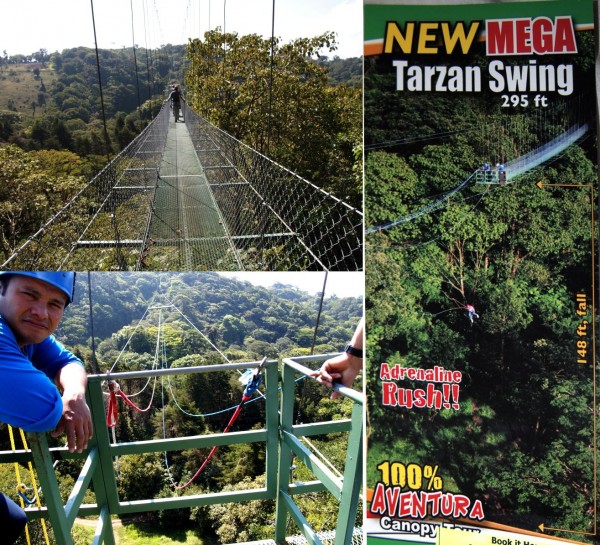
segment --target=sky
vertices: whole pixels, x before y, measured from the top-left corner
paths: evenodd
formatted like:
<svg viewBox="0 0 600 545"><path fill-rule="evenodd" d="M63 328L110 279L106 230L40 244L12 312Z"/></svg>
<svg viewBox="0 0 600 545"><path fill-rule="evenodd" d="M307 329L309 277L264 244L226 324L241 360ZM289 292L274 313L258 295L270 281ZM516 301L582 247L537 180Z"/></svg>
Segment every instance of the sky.
<svg viewBox="0 0 600 545"><path fill-rule="evenodd" d="M293 286L312 295L322 292L325 276L325 272L220 272L221 275L246 281L258 286L269 287L276 283L284 284ZM359 297L364 298L364 276L362 272L328 272L325 289L325 298L335 295L339 297Z"/></svg>
<svg viewBox="0 0 600 545"><path fill-rule="evenodd" d="M271 37L273 3L275 7L274 34L287 42L293 39L317 36L326 31L337 32L338 50L327 55L345 58L362 56L362 0L90 0L29 0L9 1L5 0L0 3L0 53L29 55L43 48L50 53L77 46L94 47L94 26L92 22L92 3L94 13L96 33L99 48L115 49L132 47L133 42L142 47L155 48L167 43L176 44L187 43L188 38L201 36L209 29L220 27L227 32L236 32L240 35L254 33L267 37Z"/></svg>

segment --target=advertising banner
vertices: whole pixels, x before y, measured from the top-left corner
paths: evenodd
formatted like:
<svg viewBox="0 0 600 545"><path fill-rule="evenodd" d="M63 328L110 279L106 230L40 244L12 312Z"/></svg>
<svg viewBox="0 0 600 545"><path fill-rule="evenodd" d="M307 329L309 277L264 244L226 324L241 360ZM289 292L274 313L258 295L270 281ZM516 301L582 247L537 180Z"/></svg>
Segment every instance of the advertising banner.
<svg viewBox="0 0 600 545"><path fill-rule="evenodd" d="M367 540L370 545L392 542L482 545L541 545L558 541L597 542L597 441L595 271L597 177L594 4L589 0L510 2L412 2L364 1L364 53L367 383Z"/></svg>

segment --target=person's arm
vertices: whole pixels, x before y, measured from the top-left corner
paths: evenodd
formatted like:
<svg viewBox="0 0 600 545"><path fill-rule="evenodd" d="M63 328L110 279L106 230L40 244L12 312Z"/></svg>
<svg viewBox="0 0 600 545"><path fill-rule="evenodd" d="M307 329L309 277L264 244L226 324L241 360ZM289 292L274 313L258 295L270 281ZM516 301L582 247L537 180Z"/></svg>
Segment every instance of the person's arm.
<svg viewBox="0 0 600 545"><path fill-rule="evenodd" d="M28 358L20 349L12 331L0 316L0 421L23 429L29 432L44 432L54 429L62 415L62 401L58 392L47 375L36 369Z"/></svg>
<svg viewBox="0 0 600 545"><path fill-rule="evenodd" d="M85 394L87 383L87 375L84 368L78 362L72 362L61 368L56 374L55 381L62 390L63 412L62 417L52 434L55 437L63 433L66 434L69 451L83 452L93 434L91 415L85 399Z"/></svg>
<svg viewBox="0 0 600 545"><path fill-rule="evenodd" d="M82 362L52 336L35 346L31 361L50 378L54 380L55 385L62 390L62 415L51 436L55 437L64 432L67 437L67 444L70 451L81 451L86 448L89 440L92 436L92 429L91 414L85 400L85 394L87 383L87 376Z"/></svg>
<svg viewBox="0 0 600 545"><path fill-rule="evenodd" d="M311 376L315 376L320 383L331 388L334 382L338 382L346 386L351 386L357 375L361 372L363 364L363 358L353 355L347 351L337 356L325 361L319 370L312 373ZM364 320L361 319L349 344L355 349L362 352L364 344ZM338 392L333 392L330 399L334 399L340 396Z"/></svg>

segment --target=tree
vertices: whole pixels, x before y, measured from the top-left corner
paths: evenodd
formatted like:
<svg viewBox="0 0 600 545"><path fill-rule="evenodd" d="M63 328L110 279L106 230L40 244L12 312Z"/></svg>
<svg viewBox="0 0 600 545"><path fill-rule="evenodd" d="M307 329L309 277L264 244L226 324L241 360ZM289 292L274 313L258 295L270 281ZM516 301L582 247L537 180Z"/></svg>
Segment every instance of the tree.
<svg viewBox="0 0 600 545"><path fill-rule="evenodd" d="M4 259L8 258L24 238L34 233L45 220L68 200L84 183L84 179L74 176L53 176L48 174L33 154L29 154L14 146L0 147L0 246Z"/></svg>
<svg viewBox="0 0 600 545"><path fill-rule="evenodd" d="M246 541L272 538L273 533L272 526L274 519L273 500L254 500L249 502L211 505L209 509L209 515L216 533L222 544L242 540ZM247 478L235 485L224 486L223 491L256 489L265 486L265 476L260 476L253 480Z"/></svg>
<svg viewBox="0 0 600 545"><path fill-rule="evenodd" d="M333 32L312 38L300 38L288 44L272 43L256 35L241 36L216 30L205 33L204 40L193 39L188 46L190 65L186 78L189 103L199 114L240 140L319 185L336 191L340 195L350 198L356 205L360 204L360 183L352 174L353 166L362 159L355 156L355 150L361 142L360 90L342 86L332 87L328 84L327 69L312 61L322 49L334 50L336 46Z"/></svg>

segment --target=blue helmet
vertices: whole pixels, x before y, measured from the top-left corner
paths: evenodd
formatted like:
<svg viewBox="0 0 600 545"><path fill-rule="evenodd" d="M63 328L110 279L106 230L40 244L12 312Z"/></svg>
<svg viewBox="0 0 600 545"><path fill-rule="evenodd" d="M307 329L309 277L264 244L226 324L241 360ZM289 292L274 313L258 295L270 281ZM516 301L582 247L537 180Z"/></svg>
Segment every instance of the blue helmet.
<svg viewBox="0 0 600 545"><path fill-rule="evenodd" d="M50 284L59 289L67 295L67 305L73 301L75 285L75 272L59 272L37 271L0 271L0 277L8 275L19 275L34 278Z"/></svg>

